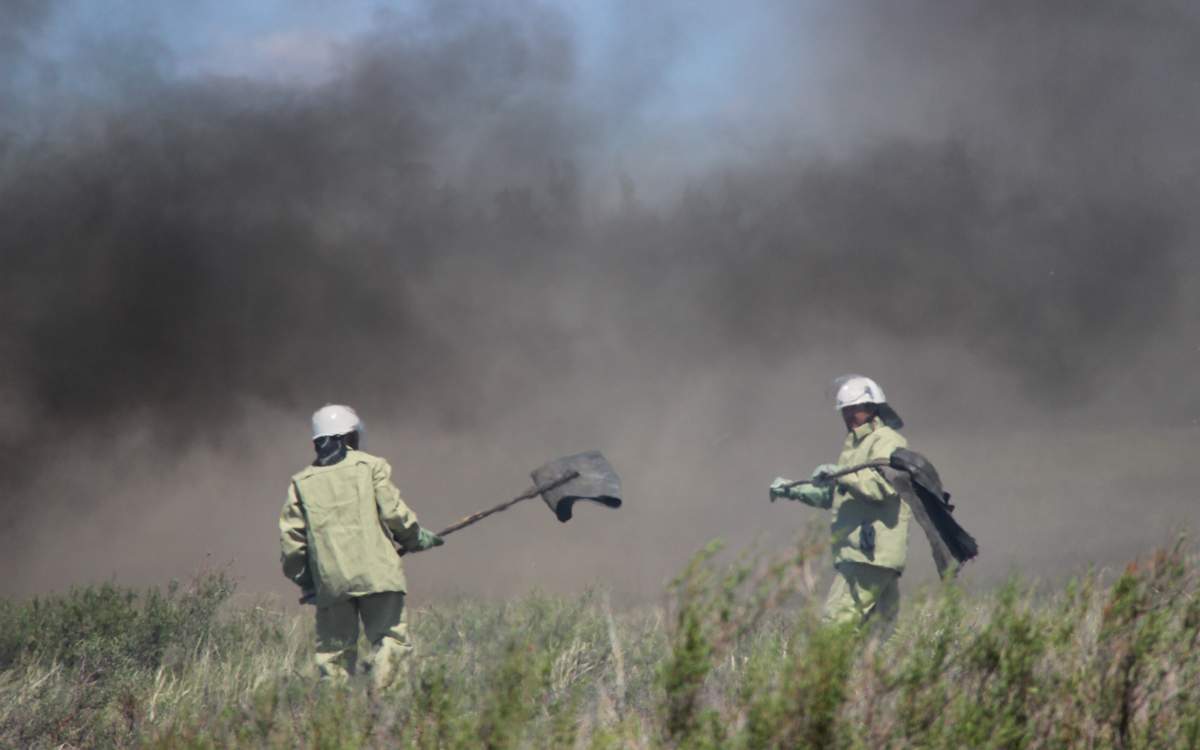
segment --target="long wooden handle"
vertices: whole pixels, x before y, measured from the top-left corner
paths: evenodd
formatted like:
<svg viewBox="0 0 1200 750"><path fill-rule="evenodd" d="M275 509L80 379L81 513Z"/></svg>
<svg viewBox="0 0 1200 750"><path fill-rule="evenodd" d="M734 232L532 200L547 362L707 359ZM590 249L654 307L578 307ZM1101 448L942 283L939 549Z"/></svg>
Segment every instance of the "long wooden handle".
<svg viewBox="0 0 1200 750"><path fill-rule="evenodd" d="M787 489L806 484L813 484L822 483L843 476L855 473L864 469L885 466L890 466L890 461L885 459L877 460L852 466L824 476L822 479L814 479L798 480L782 485L780 489Z"/></svg>
<svg viewBox="0 0 1200 750"><path fill-rule="evenodd" d="M501 512L522 501L536 497L544 493L557 488L579 477L579 473L575 471L570 471L558 480L543 486L534 486L521 495L491 508L465 517L438 533L438 536L444 536L466 527L496 513Z"/></svg>

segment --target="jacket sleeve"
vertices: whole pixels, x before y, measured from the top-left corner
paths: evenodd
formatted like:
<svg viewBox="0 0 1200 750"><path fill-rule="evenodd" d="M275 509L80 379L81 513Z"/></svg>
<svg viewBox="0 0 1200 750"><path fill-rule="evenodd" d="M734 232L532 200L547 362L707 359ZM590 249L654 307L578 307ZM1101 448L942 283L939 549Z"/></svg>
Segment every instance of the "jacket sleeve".
<svg viewBox="0 0 1200 750"><path fill-rule="evenodd" d="M397 543L407 550L414 549L417 545L420 529L417 517L403 500L398 489L391 480L391 468L387 461L381 460L372 467L376 502L380 518Z"/></svg>
<svg viewBox="0 0 1200 750"><path fill-rule="evenodd" d="M887 500L897 495L896 491L884 478L881 472L874 468L868 468L839 478L837 482L838 488L846 492L856 499L879 502ZM898 433L893 433L894 437L890 436L877 441L872 446L866 461L872 461L889 458L895 449L906 446L906 440Z"/></svg>
<svg viewBox="0 0 1200 750"><path fill-rule="evenodd" d="M311 575L307 563L307 525L294 482L288 486L287 499L282 509L280 521L281 562L284 575L302 587L311 588Z"/></svg>

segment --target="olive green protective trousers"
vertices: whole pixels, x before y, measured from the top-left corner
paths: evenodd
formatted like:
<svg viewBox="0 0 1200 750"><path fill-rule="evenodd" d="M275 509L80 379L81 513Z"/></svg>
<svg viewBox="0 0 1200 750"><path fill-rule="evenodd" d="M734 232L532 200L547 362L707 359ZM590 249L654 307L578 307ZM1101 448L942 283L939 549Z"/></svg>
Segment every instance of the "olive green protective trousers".
<svg viewBox="0 0 1200 750"><path fill-rule="evenodd" d="M356 668L360 618L371 649L368 666L374 689L384 689L390 686L398 673L404 668L413 648L408 636L405 608L405 595L401 592L386 592L347 599L316 610L316 661L322 677L343 682Z"/></svg>
<svg viewBox="0 0 1200 750"><path fill-rule="evenodd" d="M901 574L894 569L861 563L842 562L835 567L835 577L825 603L823 619L826 623L863 625L869 622L872 627L889 628L899 613L899 594L898 581Z"/></svg>

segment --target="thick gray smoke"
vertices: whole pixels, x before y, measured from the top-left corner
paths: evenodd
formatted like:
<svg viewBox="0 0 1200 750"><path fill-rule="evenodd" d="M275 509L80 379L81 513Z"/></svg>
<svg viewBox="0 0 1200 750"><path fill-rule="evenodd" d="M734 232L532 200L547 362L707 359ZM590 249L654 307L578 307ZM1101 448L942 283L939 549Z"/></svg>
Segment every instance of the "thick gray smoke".
<svg viewBox="0 0 1200 750"><path fill-rule="evenodd" d="M171 74L152 51L98 47L112 87L101 99L61 95L55 106L28 100L44 120L5 116L0 165L0 418L0 488L5 504L0 546L13 592L110 575L152 580L230 558L255 589L275 586L273 521L288 474L307 462L306 415L327 400L354 403L368 418L370 449L392 458L402 488L431 527L524 490L524 472L553 455L599 446L625 471L629 503L619 514L589 514L562 528L527 507L457 537L414 575L423 592L511 590L540 582L563 589L603 577L620 590L648 594L707 536L780 543L812 513L765 505L769 479L831 459L840 439L824 385L845 370L866 370L882 382L963 501L963 522L982 539L986 571L1130 555L1194 514L1197 344L1194 210L1200 126L1200 13L1185 4L901 3L762 6L737 18L727 104L653 123L669 71L728 20L717 5L698 15L669 10L647 20L632 5L600 87L584 83L577 31L567 16L541 6L431 4L422 14L378 17L372 30L345 47L329 81L297 85ZM8 4L0 55L17 69L44 14L36 4Z"/></svg>

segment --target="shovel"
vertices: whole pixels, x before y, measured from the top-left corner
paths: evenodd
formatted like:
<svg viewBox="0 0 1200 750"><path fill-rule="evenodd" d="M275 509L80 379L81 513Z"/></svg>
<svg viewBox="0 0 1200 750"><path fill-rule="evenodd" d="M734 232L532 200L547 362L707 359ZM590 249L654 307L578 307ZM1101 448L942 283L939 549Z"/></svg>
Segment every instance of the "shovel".
<svg viewBox="0 0 1200 750"><path fill-rule="evenodd" d="M494 514L504 511L522 501L540 496L559 521L565 523L573 517L573 507L577 501L595 502L610 508L620 508L622 503L620 478L600 451L589 451L559 458L547 463L530 473L535 484L521 495L486 510L469 515L439 532L438 536L443 537L474 524ZM315 592L306 591L300 599L301 604L313 603Z"/></svg>
<svg viewBox="0 0 1200 750"><path fill-rule="evenodd" d="M573 517L573 505L580 500L596 502L610 508L619 508L622 504L620 479L605 457L598 450L559 458L546 464L530 473L535 485L523 494L489 509L468 516L439 532L438 536L445 536L475 523L489 516L507 509L518 502L540 496L559 521L565 523Z"/></svg>

